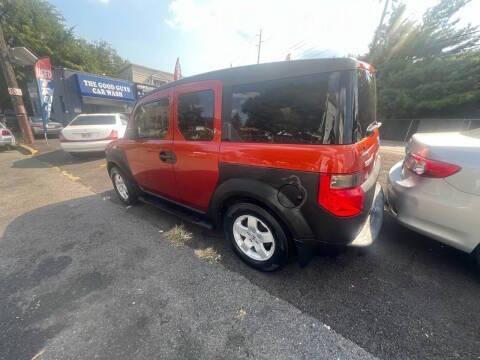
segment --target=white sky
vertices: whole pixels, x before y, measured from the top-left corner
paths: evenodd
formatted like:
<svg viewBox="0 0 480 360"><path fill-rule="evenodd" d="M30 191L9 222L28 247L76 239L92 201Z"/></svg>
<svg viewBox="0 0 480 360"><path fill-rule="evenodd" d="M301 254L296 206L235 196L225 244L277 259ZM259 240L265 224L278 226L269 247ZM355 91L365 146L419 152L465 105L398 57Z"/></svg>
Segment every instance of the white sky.
<svg viewBox="0 0 480 360"><path fill-rule="evenodd" d="M376 0L244 0L237 1L220 0L173 0L169 8L169 15L166 21L173 30L180 31L188 40L189 56L181 60L183 68L190 74L228 67L231 63L235 66L256 63L256 46L258 29L262 28L264 42L262 46L261 62L284 60L288 53L292 53L292 59L330 56L334 55L338 56L365 53L379 20L383 2ZM410 16L418 19L427 8L437 3L437 0L406 0ZM478 24L480 20L480 0L473 0L460 15L462 22L472 22Z"/></svg>

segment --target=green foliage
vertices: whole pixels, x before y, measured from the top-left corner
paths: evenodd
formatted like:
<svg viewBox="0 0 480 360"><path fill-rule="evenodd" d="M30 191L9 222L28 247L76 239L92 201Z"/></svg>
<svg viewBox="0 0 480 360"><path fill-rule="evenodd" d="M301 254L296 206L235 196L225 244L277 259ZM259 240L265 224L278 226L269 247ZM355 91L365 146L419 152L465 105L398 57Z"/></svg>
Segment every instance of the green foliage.
<svg viewBox="0 0 480 360"><path fill-rule="evenodd" d="M471 0L441 0L438 5L430 9L424 14L422 22L418 23L408 19L406 15L406 7L402 2L394 1L387 16L387 21L379 27L377 40L372 44L365 59L377 67L379 111L381 117L386 118L449 116L457 114L462 114L480 102L480 52L479 48L480 30L470 25L461 28L454 16Z"/></svg>
<svg viewBox="0 0 480 360"><path fill-rule="evenodd" d="M0 11L3 15L2 20L2 25L6 41L11 47L20 46L26 47L40 57L47 56L51 58L53 66L57 66L94 73L114 76L125 62L108 43L104 41L91 43L74 35L74 28L67 28L63 18L56 8L44 0L0 0ZM21 87L26 91L25 83L33 77L32 69L17 67L15 70ZM5 91L0 91L0 109L8 106L9 98ZM0 73L0 89L6 89L3 74Z"/></svg>

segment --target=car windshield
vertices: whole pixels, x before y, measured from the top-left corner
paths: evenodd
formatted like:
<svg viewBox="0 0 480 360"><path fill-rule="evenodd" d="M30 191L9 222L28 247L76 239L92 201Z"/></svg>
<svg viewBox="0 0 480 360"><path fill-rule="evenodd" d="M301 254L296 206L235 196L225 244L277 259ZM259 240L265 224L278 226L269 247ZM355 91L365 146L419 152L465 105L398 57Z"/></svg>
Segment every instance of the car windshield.
<svg viewBox="0 0 480 360"><path fill-rule="evenodd" d="M86 115L84 116L79 116L75 119L68 125L72 126L76 126L95 125L113 125L116 123L116 119L115 115Z"/></svg>

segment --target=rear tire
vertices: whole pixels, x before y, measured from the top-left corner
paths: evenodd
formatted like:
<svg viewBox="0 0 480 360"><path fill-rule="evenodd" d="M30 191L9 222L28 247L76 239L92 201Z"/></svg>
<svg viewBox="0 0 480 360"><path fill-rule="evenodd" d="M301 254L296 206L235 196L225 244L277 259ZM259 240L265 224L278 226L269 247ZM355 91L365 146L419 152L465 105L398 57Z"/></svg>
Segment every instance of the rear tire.
<svg viewBox="0 0 480 360"><path fill-rule="evenodd" d="M138 197L140 192L137 186L125 176L124 172L115 166L110 169L110 176L115 191L118 197L124 204L128 205L132 205L138 203Z"/></svg>
<svg viewBox="0 0 480 360"><path fill-rule="evenodd" d="M259 270L267 272L274 271L284 266L288 259L288 238L280 223L262 207L249 203L238 203L231 206L224 215L224 229L226 237L229 239L236 254L245 262L249 265Z"/></svg>

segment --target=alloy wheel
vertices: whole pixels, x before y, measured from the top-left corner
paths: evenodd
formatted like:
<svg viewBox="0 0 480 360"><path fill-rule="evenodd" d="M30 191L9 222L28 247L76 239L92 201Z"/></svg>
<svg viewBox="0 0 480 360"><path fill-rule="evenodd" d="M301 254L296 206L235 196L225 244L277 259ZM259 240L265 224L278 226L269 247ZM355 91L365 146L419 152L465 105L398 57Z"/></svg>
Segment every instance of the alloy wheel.
<svg viewBox="0 0 480 360"><path fill-rule="evenodd" d="M113 178L115 186L117 190L117 191L123 200L127 201L129 197L128 190L128 189L124 180L122 176L117 172L115 172Z"/></svg>
<svg viewBox="0 0 480 360"><path fill-rule="evenodd" d="M275 239L273 234L269 227L264 222L254 215L240 215L233 223L233 233L236 244L242 253L243 253L250 258L257 261L265 261L271 258L275 250Z"/></svg>

